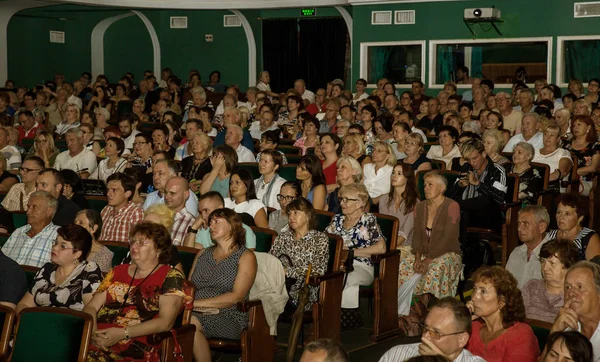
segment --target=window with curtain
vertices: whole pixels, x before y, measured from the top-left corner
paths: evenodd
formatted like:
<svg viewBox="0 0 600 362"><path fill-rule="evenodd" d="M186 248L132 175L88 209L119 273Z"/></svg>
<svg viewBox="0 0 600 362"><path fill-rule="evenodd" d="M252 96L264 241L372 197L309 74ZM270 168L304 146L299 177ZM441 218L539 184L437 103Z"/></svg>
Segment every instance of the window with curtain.
<svg viewBox="0 0 600 362"><path fill-rule="evenodd" d="M576 79L586 82L593 78L600 78L600 64L598 61L600 58L600 38L598 39L572 40L564 41L562 58L563 57L562 81L567 84L569 80Z"/></svg>
<svg viewBox="0 0 600 362"><path fill-rule="evenodd" d="M361 78L366 79L368 84L376 84L379 78L386 78L396 84L404 84L409 85L414 81L422 81L421 76L421 72L424 66L422 54L423 44L390 44L364 43L360 45L363 47L363 55L361 71Z"/></svg>
<svg viewBox="0 0 600 362"><path fill-rule="evenodd" d="M524 67L527 74L527 82L532 83L539 79L547 79L548 41L533 41L531 42L476 43L435 44L436 58L435 70L436 74L431 76L437 85L442 85L447 81L455 81L454 77L456 69L463 66L469 67L469 76L474 77L491 79L495 84L512 84L516 79L517 68Z"/></svg>

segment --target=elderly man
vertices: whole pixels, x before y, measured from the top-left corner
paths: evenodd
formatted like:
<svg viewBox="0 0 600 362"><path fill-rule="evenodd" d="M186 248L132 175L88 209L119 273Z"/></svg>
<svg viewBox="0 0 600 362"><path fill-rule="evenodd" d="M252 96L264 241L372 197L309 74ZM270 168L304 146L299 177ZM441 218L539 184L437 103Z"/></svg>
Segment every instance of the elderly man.
<svg viewBox="0 0 600 362"><path fill-rule="evenodd" d="M320 124L319 133L336 133L336 125L339 113L340 103L338 99L332 97L326 107L324 118L320 120Z"/></svg>
<svg viewBox="0 0 600 362"><path fill-rule="evenodd" d="M562 103L562 99L558 98L555 97L555 93L553 88L551 85L547 85L542 88L540 95L541 95L541 100L548 100L554 103L554 112L555 112L560 109L564 108L564 106Z"/></svg>
<svg viewBox="0 0 600 362"><path fill-rule="evenodd" d="M398 98L395 94L387 94L384 99L384 107L386 111L391 113L393 110L397 108L399 103Z"/></svg>
<svg viewBox="0 0 600 362"><path fill-rule="evenodd" d="M224 129L219 132L215 138L213 145L214 147L225 144L225 137L227 128L231 125L236 125L241 127L241 122L240 111L236 108L231 107L227 107L223 115L224 116L223 121ZM252 137L248 130L244 130L243 135L242 144L251 151L254 152L254 142Z"/></svg>
<svg viewBox="0 0 600 362"><path fill-rule="evenodd" d="M57 170L68 169L72 170L79 174L81 178L85 179L97 169L97 162L96 155L90 150L84 147L83 134L79 128L74 128L66 131L66 141L68 150L61 153L57 156L53 167Z"/></svg>
<svg viewBox="0 0 600 362"><path fill-rule="evenodd" d="M351 124L348 120L342 119L343 120L339 120L336 124L336 133L338 137L343 140L344 137L348 134L349 128Z"/></svg>
<svg viewBox="0 0 600 362"><path fill-rule="evenodd" d="M153 168L153 182L155 191L148 194L142 208L145 210L155 204L165 203L165 188L168 180L178 175L178 169L176 164L171 160L162 159L156 162ZM197 197L194 193L190 193L185 202L186 208L195 218L198 214L198 201Z"/></svg>
<svg viewBox="0 0 600 362"><path fill-rule="evenodd" d="M132 178L122 173L116 173L108 177L107 182L107 193L108 205L103 208L101 215L103 227L99 240L104 241L112 241L129 242L129 234L132 227L142 221L143 217L143 210L131 202L135 191L136 181Z"/></svg>
<svg viewBox="0 0 600 362"><path fill-rule="evenodd" d="M349 358L347 353L341 344L329 339L321 339L310 342L306 345L299 362L348 362Z"/></svg>
<svg viewBox="0 0 600 362"><path fill-rule="evenodd" d="M19 143L20 145L23 139L34 139L39 131L42 127L35 119L32 112L28 111L24 111L19 113L18 122L19 120L19 126L16 128L19 133Z"/></svg>
<svg viewBox="0 0 600 362"><path fill-rule="evenodd" d="M495 97L499 110L502 115L503 119L503 127L511 132L511 134L517 134L521 133L521 122L523 117L523 113L521 111L513 109L511 102L511 98L509 94L505 92L499 92Z"/></svg>
<svg viewBox="0 0 600 362"><path fill-rule="evenodd" d="M36 180L36 190L47 192L58 201L57 211L53 219L53 223L59 226L63 226L68 225L74 222L76 215L80 208L76 203L66 198L63 194L63 189L65 182L64 178L61 173L54 169L44 169L38 173Z"/></svg>
<svg viewBox="0 0 600 362"><path fill-rule="evenodd" d="M536 150L543 147L543 134L540 130L541 125L540 116L536 113L529 113L523 116L522 123L521 133L517 134L510 138L503 150L503 152L513 152L514 147L520 142L525 142L530 143Z"/></svg>
<svg viewBox="0 0 600 362"><path fill-rule="evenodd" d="M274 123L275 117L272 111L268 110L263 112L259 120L253 122L250 128L250 132L251 136L255 139L260 140L264 132L272 130L279 130L278 125Z"/></svg>
<svg viewBox="0 0 600 362"><path fill-rule="evenodd" d="M186 109L182 119L183 122L187 122L189 115L189 111L192 106L195 106L201 108L208 106L207 100L207 96L205 90L201 87L197 87L192 89L191 93L192 97L191 102L186 103Z"/></svg>
<svg viewBox="0 0 600 362"><path fill-rule="evenodd" d="M213 245L208 226L208 222L209 216L214 210L224 208L224 200L222 195L215 191L210 191L200 196L198 203L198 207L200 214L189 229L185 239L185 246L201 249L207 248ZM256 238L254 233L251 228L244 224L242 226L246 232L246 247L250 249L256 249Z"/></svg>
<svg viewBox="0 0 600 362"><path fill-rule="evenodd" d="M565 277L564 297L565 301L552 327L551 332L570 330L574 330L579 332L589 339L593 347L594 356L593 361L600 361L600 266L595 263L587 261L581 261L570 267Z"/></svg>
<svg viewBox="0 0 600 362"><path fill-rule="evenodd" d="M440 107L440 101L436 98L432 98L427 101L428 103L428 114L420 120L418 124L419 128L425 128L429 130L429 134L433 135L437 134L438 130L443 124L443 116L439 113ZM414 114L420 114L418 112Z"/></svg>
<svg viewBox="0 0 600 362"><path fill-rule="evenodd" d="M243 130L240 126L236 125L230 125L227 129L225 139L225 143L229 146L236 150L238 157L238 163L249 162L255 162L255 158L253 153L247 148L241 144L243 137Z"/></svg>
<svg viewBox="0 0 600 362"><path fill-rule="evenodd" d="M186 157L190 155L188 152L189 142L193 139L197 132L203 129L201 121L196 119L189 119L185 124L185 143L182 142L177 148L175 154L174 160L179 161Z"/></svg>
<svg viewBox="0 0 600 362"><path fill-rule="evenodd" d="M428 356L441 355L450 360L456 362L486 362L480 357L472 355L465 347L469 340L472 329L471 319L471 314L466 306L454 298L447 297L440 300L434 301L430 307L429 312L424 322L423 333L420 343L400 345L392 348L383 355L379 362L396 362L405 361L413 357L420 356Z"/></svg>
<svg viewBox="0 0 600 362"><path fill-rule="evenodd" d="M58 204L57 200L47 192L43 191L36 191L31 196L28 202L27 219L27 224L15 230L11 235L6 243L2 248L2 252L19 264L40 267L50 261L52 245L56 239L59 226L55 225L52 221L57 210Z"/></svg>
<svg viewBox="0 0 600 362"><path fill-rule="evenodd" d="M44 161L36 156L28 156L19 171L22 182L12 186L7 194L1 203L3 208L9 211L26 211L27 203L31 195L36 189L36 180L40 171L44 169Z"/></svg>
<svg viewBox="0 0 600 362"><path fill-rule="evenodd" d="M294 90L300 95L303 100L307 100L308 104L315 103L315 94L311 91L307 89L306 88L306 84L304 80L303 79L299 79L294 82Z"/></svg>
<svg viewBox="0 0 600 362"><path fill-rule="evenodd" d="M6 166L6 170L14 170L18 169L21 165L22 161L21 155L17 148L13 146L9 145L9 133L7 129L2 127L0 130L0 152L5 158L7 162Z"/></svg>
<svg viewBox="0 0 600 362"><path fill-rule="evenodd" d="M520 111L524 114L526 114L534 111L536 107L534 103L534 99L533 92L527 88L522 88L518 96L518 100L519 106L515 107L515 109Z"/></svg>
<svg viewBox="0 0 600 362"><path fill-rule="evenodd" d="M541 271L541 267L539 255L542 245L548 241L547 232L550 221L550 217L545 207L538 205L529 205L519 211L517 225L518 234L519 240L524 244L515 248L510 255L505 268L517 279L518 287L521 288L531 279L542 279Z"/></svg>
<svg viewBox="0 0 600 362"><path fill-rule="evenodd" d="M171 237L174 245L183 245L184 239L189 227L194 223L195 217L184 207L190 195L189 185L186 179L176 176L169 179L166 183L164 195L164 199L165 205L175 212L174 223L171 232Z"/></svg>
<svg viewBox="0 0 600 362"><path fill-rule="evenodd" d="M326 99L326 90L322 88L319 88L316 93L315 96L315 102L310 104L306 107L307 112L314 116L319 113L320 113L324 112L327 104L325 101Z"/></svg>

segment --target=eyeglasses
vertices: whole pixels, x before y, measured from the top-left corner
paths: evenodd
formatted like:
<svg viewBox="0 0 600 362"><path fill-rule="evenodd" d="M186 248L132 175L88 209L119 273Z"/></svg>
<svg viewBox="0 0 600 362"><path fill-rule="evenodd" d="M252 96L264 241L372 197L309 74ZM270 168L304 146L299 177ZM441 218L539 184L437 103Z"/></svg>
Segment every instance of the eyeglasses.
<svg viewBox="0 0 600 362"><path fill-rule="evenodd" d="M284 201L289 202L290 202L297 198L293 196L286 196L279 194L277 196L277 200L280 202Z"/></svg>
<svg viewBox="0 0 600 362"><path fill-rule="evenodd" d="M38 172L42 169L32 169L23 167L19 167L19 171L28 173L31 172Z"/></svg>
<svg viewBox="0 0 600 362"><path fill-rule="evenodd" d="M37 139L39 140L35 140L36 145L37 144L46 143L49 141L46 139Z"/></svg>
<svg viewBox="0 0 600 362"><path fill-rule="evenodd" d="M147 142L137 142L132 145L136 146L140 146L149 143Z"/></svg>
<svg viewBox="0 0 600 362"><path fill-rule="evenodd" d="M448 336L461 334L466 332L462 331L453 333L444 334L437 331L423 324L421 324L423 331L422 333L424 336L425 332L428 332L432 339L436 340L440 340L443 337Z"/></svg>
<svg viewBox="0 0 600 362"><path fill-rule="evenodd" d="M139 246L141 247L149 244L153 241L147 239L145 240L139 240L131 239L129 242L130 246Z"/></svg>
<svg viewBox="0 0 600 362"><path fill-rule="evenodd" d="M343 203L348 203L350 201L359 201L359 199L350 198L342 197L338 197L339 202L340 204Z"/></svg>
<svg viewBox="0 0 600 362"><path fill-rule="evenodd" d="M52 244L52 247L56 247L58 246L60 250L66 250L70 249L77 250L73 247L69 247L65 244L63 243L59 243L59 242L55 240Z"/></svg>

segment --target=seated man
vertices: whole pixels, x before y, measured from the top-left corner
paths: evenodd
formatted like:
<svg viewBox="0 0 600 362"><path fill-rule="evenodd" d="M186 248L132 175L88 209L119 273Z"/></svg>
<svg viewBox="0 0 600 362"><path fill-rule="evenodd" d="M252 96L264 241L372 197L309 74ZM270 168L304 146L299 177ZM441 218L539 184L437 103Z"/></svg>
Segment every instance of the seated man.
<svg viewBox="0 0 600 362"><path fill-rule="evenodd" d="M40 158L36 156L28 156L19 171L22 182L13 185L1 203L3 208L9 211L26 211L26 207L30 196L36 189L36 180L39 172L44 169L44 161Z"/></svg>
<svg viewBox="0 0 600 362"><path fill-rule="evenodd" d="M459 203L461 211L461 242L466 243L466 228L470 226L498 229L502 222L502 213L499 205L505 204L505 197L507 190L505 169L491 160L487 155L483 143L479 140L473 139L463 143L460 148L461 153L466 162L463 166L462 174L453 185L449 187L448 196Z"/></svg>
<svg viewBox="0 0 600 362"><path fill-rule="evenodd" d="M32 112L28 111L24 111L19 113L19 119L18 117L19 125L16 130L19 132L19 139L18 141L21 145L23 139L34 139L39 131L44 128L36 121Z"/></svg>
<svg viewBox="0 0 600 362"><path fill-rule="evenodd" d="M21 265L27 265L36 267L40 267L50 261L52 245L56 239L59 226L55 225L52 221L57 210L58 204L57 200L47 192L43 191L36 191L31 196L28 202L27 224L15 230L11 235L6 243L2 248L2 252L7 256Z"/></svg>
<svg viewBox="0 0 600 362"><path fill-rule="evenodd" d="M214 210L224 208L224 200L220 193L214 191L210 191L200 196L198 203L198 209L200 210L200 214L192 225L188 228L188 232L185 238L185 246L201 249L207 248L213 245L208 226L208 222L209 216ZM241 224L246 232L246 247L250 249L256 249L256 237L251 228L244 224Z"/></svg>
<svg viewBox="0 0 600 362"><path fill-rule="evenodd" d="M54 165L55 170L70 169L78 173L81 178L85 179L96 170L97 166L96 156L94 152L85 147L82 132L79 128L72 128L67 131L65 137L68 150L60 153L56 158Z"/></svg>
<svg viewBox="0 0 600 362"><path fill-rule="evenodd" d="M301 357L300 362L348 362L349 358L347 353L341 344L329 339L320 339L308 343L304 349Z"/></svg>
<svg viewBox="0 0 600 362"><path fill-rule="evenodd" d="M522 120L521 133L517 134L510 138L503 150L503 152L513 152L514 147L521 142L525 142L530 143L536 150L543 147L543 134L540 130L541 125L540 116L536 113L528 113L523 116Z"/></svg>
<svg viewBox="0 0 600 362"><path fill-rule="evenodd" d="M103 226L99 241L112 241L129 242L130 238L130 231L132 227L141 222L143 218L143 210L137 206L134 205L131 201L135 192L136 181L130 177L122 173L115 173L107 178L107 193L108 205L103 208L101 215Z"/></svg>
<svg viewBox="0 0 600 362"><path fill-rule="evenodd" d="M275 115L269 110L263 112L262 116L259 121L258 119L251 124L250 129L251 136L255 139L260 140L264 132L271 130L279 130L278 126L274 122Z"/></svg>
<svg viewBox="0 0 600 362"><path fill-rule="evenodd" d="M177 147L174 159L177 161L181 161L186 157L190 155L188 151L189 143L198 131L202 130L202 125L200 121L196 119L189 119L185 124L185 133L186 137L185 138L186 142Z"/></svg>
<svg viewBox="0 0 600 362"><path fill-rule="evenodd" d="M59 226L63 226L68 225L74 222L76 215L79 211L80 207L72 201L66 198L63 194L63 189L65 182L62 174L55 169L44 169L38 173L36 181L36 190L41 191L45 191L47 192L58 201L58 207L53 220L53 223Z"/></svg>
<svg viewBox="0 0 600 362"><path fill-rule="evenodd" d="M413 357L420 356L428 356L441 355L451 361L462 362L486 362L482 358L471 354L465 347L469 340L472 329L471 318L471 314L466 306L454 298L447 297L442 299L434 301L430 307L429 312L424 322L422 339L420 343L407 344L394 347L385 353L378 362L394 362L405 361Z"/></svg>
<svg viewBox="0 0 600 362"><path fill-rule="evenodd" d="M19 264L7 256L0 250L0 275L3 275L0 279L0 304L15 309L17 304L27 291L28 288L26 276L24 271Z"/></svg>
<svg viewBox="0 0 600 362"><path fill-rule="evenodd" d="M9 145L10 137L8 130L2 127L0 130L0 153L5 157L6 161L6 171L14 170L18 169L21 165L22 160L21 155L19 151L16 147Z"/></svg>
<svg viewBox="0 0 600 362"><path fill-rule="evenodd" d="M171 178L177 176L177 165L171 160L161 159L154 164L153 181L154 189L157 190L148 194L142 208L143 210L147 210L152 205L161 203L165 203L165 189L167 181ZM188 212L191 213L194 217L198 217L198 201L197 196L193 193L189 193L189 197L185 200L185 206Z"/></svg>
<svg viewBox="0 0 600 362"><path fill-rule="evenodd" d="M588 261L580 261L571 267L567 272L565 279L564 297L565 301L564 307L560 311L551 329L550 333L560 331L573 330L579 332L589 339L593 347L594 356L593 361L598 361L600 356L600 267L598 264Z"/></svg>
<svg viewBox="0 0 600 362"><path fill-rule="evenodd" d="M518 216L517 227L519 239L523 244L515 248L511 253L505 268L517 279L519 290L531 279L542 279L540 259L539 255L542 245L548 241L547 231L550 220L549 214L544 206L536 205L529 205L519 211Z"/></svg>
<svg viewBox="0 0 600 362"><path fill-rule="evenodd" d="M126 113L119 117L118 126L121 133L121 137L125 144L125 148L130 151L133 150L134 146L135 137L140 133L137 128L139 121L139 117L133 113Z"/></svg>
<svg viewBox="0 0 600 362"><path fill-rule="evenodd" d="M241 127L241 117L240 112L237 108L231 107L227 107L223 116L223 124L224 128L219 132L215 138L213 143L213 147L216 147L225 144L225 139L227 128L231 125L236 125ZM254 152L254 142L250 133L248 130L243 130L243 138L241 144L243 145L251 151Z"/></svg>
<svg viewBox="0 0 600 362"><path fill-rule="evenodd" d="M189 198L190 192L188 182L182 177L176 176L169 179L166 183L164 195L164 199L165 205L175 212L174 221L171 231L171 237L174 245L183 245L184 239L189 227L194 223L195 218L185 207L186 202Z"/></svg>
<svg viewBox="0 0 600 362"><path fill-rule="evenodd" d="M243 139L243 129L239 126L235 125L231 125L227 128L227 132L225 138L225 143L229 146L233 148L236 152L238 156L238 163L249 162L255 162L255 158L253 153L241 143Z"/></svg>

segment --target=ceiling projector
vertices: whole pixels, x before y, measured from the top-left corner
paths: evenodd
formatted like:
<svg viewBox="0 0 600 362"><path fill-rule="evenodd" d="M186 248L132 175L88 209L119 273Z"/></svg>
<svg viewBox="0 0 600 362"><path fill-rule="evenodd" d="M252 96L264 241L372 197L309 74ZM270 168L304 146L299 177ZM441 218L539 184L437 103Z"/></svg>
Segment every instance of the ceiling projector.
<svg viewBox="0 0 600 362"><path fill-rule="evenodd" d="M480 8L464 9L464 20L483 19L499 19L501 15L501 11L493 7L488 8Z"/></svg>

